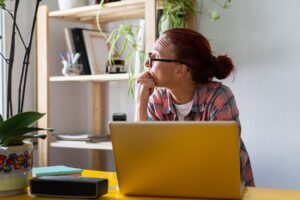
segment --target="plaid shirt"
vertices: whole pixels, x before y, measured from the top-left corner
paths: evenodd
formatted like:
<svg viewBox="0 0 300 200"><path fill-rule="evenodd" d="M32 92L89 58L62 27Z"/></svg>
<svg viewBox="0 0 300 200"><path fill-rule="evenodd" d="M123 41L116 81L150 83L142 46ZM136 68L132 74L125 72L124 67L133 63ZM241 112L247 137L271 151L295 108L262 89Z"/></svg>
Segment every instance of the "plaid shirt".
<svg viewBox="0 0 300 200"><path fill-rule="evenodd" d="M188 115L184 117L184 121L221 121L234 120L238 122L239 128L239 132L241 133L239 118L239 113L238 109L236 105L235 99L233 94L229 88L218 82L213 82L213 81L206 84L197 85L193 99L193 103L190 111ZM148 121L178 121L178 119L175 108L173 99L170 92L166 89L159 88L150 97L147 111L148 113ZM248 153L244 144L240 137L240 150L241 172L241 177L242 181L245 181L245 186L255 186L252 170Z"/></svg>

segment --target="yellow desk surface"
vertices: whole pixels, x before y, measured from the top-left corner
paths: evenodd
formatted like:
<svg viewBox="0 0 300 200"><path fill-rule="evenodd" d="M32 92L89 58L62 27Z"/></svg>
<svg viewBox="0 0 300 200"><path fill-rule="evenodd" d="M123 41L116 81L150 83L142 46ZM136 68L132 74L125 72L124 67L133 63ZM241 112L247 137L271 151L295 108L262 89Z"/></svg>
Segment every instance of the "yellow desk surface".
<svg viewBox="0 0 300 200"><path fill-rule="evenodd" d="M250 187L246 187L244 191L242 200L300 200L300 190L292 190L278 189L264 188ZM119 193L117 189L117 184L116 173L114 172L92 171L90 170L84 170L82 176L87 177L96 177L107 178L109 181L109 192L105 195L98 198L100 200L158 200L183 200L178 198L168 198L148 197L124 196ZM0 200L4 199L7 200L33 200L31 199L38 200L58 200L63 198L30 197L30 196L26 194L10 197L0 197ZM192 199L187 199L190 200Z"/></svg>

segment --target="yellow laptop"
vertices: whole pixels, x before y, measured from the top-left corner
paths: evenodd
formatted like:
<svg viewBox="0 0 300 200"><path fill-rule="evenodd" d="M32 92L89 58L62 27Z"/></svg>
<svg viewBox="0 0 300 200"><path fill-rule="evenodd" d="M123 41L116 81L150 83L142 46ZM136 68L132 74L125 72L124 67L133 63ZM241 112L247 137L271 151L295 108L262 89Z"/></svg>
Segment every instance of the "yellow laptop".
<svg viewBox="0 0 300 200"><path fill-rule="evenodd" d="M237 199L241 198L243 187L240 180L239 139L238 130L238 125L234 122L176 122L110 122L109 124L120 192L125 195L197 198L222 198Z"/></svg>

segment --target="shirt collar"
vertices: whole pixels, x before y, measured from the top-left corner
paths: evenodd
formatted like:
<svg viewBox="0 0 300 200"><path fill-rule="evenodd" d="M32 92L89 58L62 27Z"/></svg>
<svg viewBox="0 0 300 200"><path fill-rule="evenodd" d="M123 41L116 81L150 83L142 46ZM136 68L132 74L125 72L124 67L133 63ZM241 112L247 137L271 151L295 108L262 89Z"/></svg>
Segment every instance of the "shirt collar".
<svg viewBox="0 0 300 200"><path fill-rule="evenodd" d="M163 114L168 114L172 112L175 116L176 115L176 111L174 105L173 101L174 103L174 101L172 96L169 90L167 88L166 99L166 104L163 105L163 109L162 110Z"/></svg>
<svg viewBox="0 0 300 200"><path fill-rule="evenodd" d="M207 91L207 87L201 87L204 85L198 84L197 83L193 99L193 103L192 105L191 112L195 112L195 113L204 111L204 105L206 97ZM174 100L169 90L167 90L166 100L167 104L164 104L162 110L163 114L168 114L172 112L175 116L176 114L176 112L174 104Z"/></svg>

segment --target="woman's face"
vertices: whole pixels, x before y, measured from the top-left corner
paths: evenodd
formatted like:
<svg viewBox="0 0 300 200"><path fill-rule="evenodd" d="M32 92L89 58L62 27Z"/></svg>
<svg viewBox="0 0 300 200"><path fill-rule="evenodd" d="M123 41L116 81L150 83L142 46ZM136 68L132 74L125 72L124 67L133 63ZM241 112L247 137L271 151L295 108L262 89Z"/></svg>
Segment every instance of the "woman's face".
<svg viewBox="0 0 300 200"><path fill-rule="evenodd" d="M175 62L170 62L154 61L152 62L152 66L150 66L149 59L144 64L150 74L151 74L156 86L161 87L165 87L169 88L173 87L176 83L175 78L177 66L180 64ZM174 53L172 52L171 45L166 39L165 37L161 37L155 42L151 57L155 59L176 59Z"/></svg>

